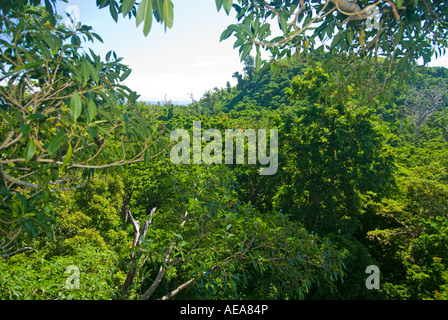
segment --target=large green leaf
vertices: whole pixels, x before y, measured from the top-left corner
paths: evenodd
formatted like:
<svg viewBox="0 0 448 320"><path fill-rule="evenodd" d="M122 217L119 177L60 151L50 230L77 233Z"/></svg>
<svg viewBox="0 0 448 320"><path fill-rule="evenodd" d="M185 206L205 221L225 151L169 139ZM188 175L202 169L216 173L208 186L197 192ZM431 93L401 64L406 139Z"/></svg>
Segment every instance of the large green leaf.
<svg viewBox="0 0 448 320"><path fill-rule="evenodd" d="M99 73L93 66L90 62L86 61L85 61L88 68L90 72L90 75L95 84L98 84L99 80Z"/></svg>
<svg viewBox="0 0 448 320"><path fill-rule="evenodd" d="M87 67L88 62L87 61L83 61L81 64L81 73L85 84L87 83L90 78L90 73L88 65Z"/></svg>
<svg viewBox="0 0 448 320"><path fill-rule="evenodd" d="M111 2L109 6L110 13L115 22L119 21L118 20L118 12L114 2Z"/></svg>
<svg viewBox="0 0 448 320"><path fill-rule="evenodd" d="M26 148L25 153L25 162L28 163L32 158L35 154L36 149L36 145L34 141L35 140L31 138Z"/></svg>
<svg viewBox="0 0 448 320"><path fill-rule="evenodd" d="M65 143L68 138L66 133L63 131L61 131L52 139L48 145L47 152L48 150L49 154L52 154L59 150L61 146Z"/></svg>
<svg viewBox="0 0 448 320"><path fill-rule="evenodd" d="M229 14L232 7L233 1L234 0L223 0L223 5L225 10L227 14Z"/></svg>
<svg viewBox="0 0 448 320"><path fill-rule="evenodd" d="M145 36L147 36L148 35L152 25L152 0L142 0L138 8L136 18L136 23L138 27L144 20L144 24L143 31Z"/></svg>
<svg viewBox="0 0 448 320"><path fill-rule="evenodd" d="M33 69L38 67L42 65L43 63L43 61L36 61L38 62L33 62L28 64L20 65L14 68L13 72L17 72L24 69Z"/></svg>
<svg viewBox="0 0 448 320"><path fill-rule="evenodd" d="M97 107L94 101L89 99L87 107L88 113L89 122L92 122L96 116L97 114Z"/></svg>
<svg viewBox="0 0 448 320"><path fill-rule="evenodd" d="M78 92L75 92L72 96L70 103L71 113L71 117L76 121L79 117L81 113L82 109L82 103L81 98Z"/></svg>
<svg viewBox="0 0 448 320"><path fill-rule="evenodd" d="M69 144L69 146L66 156L65 155L64 159L61 169L60 167L61 172L66 167L70 160L73 154L73 152L71 144Z"/></svg>
<svg viewBox="0 0 448 320"><path fill-rule="evenodd" d="M170 1L172 0L164 0L163 9L163 16L165 24L165 31L167 27L172 29L174 17L173 8L174 7L172 2Z"/></svg>
<svg viewBox="0 0 448 320"><path fill-rule="evenodd" d="M218 11L220 10L223 4L223 0L215 0L216 6Z"/></svg>
<svg viewBox="0 0 448 320"><path fill-rule="evenodd" d="M131 10L135 3L135 0L123 0L122 9L123 16L126 16Z"/></svg>
<svg viewBox="0 0 448 320"><path fill-rule="evenodd" d="M121 81L123 81L128 78L129 74L130 75L132 71L132 69L128 68L129 69L125 70L123 74L121 75L120 80Z"/></svg>
<svg viewBox="0 0 448 320"><path fill-rule="evenodd" d="M223 31L220 37L220 41L222 41L228 38L233 34L233 30L229 29L227 29Z"/></svg>

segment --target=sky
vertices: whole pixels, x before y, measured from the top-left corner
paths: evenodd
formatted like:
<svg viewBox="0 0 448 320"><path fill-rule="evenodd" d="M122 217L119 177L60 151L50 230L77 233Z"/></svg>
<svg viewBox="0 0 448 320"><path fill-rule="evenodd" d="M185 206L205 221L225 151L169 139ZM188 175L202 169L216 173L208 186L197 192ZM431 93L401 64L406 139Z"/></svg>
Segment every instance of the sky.
<svg viewBox="0 0 448 320"><path fill-rule="evenodd" d="M214 0L173 0L174 8L174 23L172 29L167 29L166 34L163 26L153 21L152 29L146 38L143 34L143 23L137 29L134 17L130 20L120 15L117 23L111 18L108 8L98 9L94 0L69 0L68 4L59 2L57 12L65 18L64 10L70 5L79 7L79 16L82 24L93 26L93 31L99 34L103 40L103 44L98 41L93 45L88 44L96 54L100 54L104 58L108 50L114 50L118 56L124 58L122 63L129 66L133 71L124 84L139 94L142 101L164 101L165 99L173 101L188 101L190 92L197 101L207 90L211 90L215 87L222 88L226 86L227 81L236 86L236 79L231 77L236 71L241 72L243 68L237 50L233 48L233 40L219 41L220 36L227 26L236 21L233 15L227 16L223 8L218 14Z"/></svg>
<svg viewBox="0 0 448 320"><path fill-rule="evenodd" d="M182 102L190 100L190 92L197 101L207 91L215 87L224 88L228 80L233 87L237 81L231 76L237 71L241 73L243 68L237 49L233 49L234 37L219 42L220 36L227 26L236 22L233 9L229 16L222 10L217 12L214 0L172 0L174 7L174 21L173 28L165 31L163 26L153 21L152 28L148 36L144 37L142 29L143 23L137 29L134 18L130 20L120 15L117 23L112 19L108 8L98 9L95 0L69 0L68 3L58 2L57 12L65 18L64 10L69 6L75 6L79 11L79 17L82 24L93 26L93 30L102 37L104 43L97 42L90 46L96 54L100 54L103 58L109 50L114 50L118 56L124 58L122 62L134 70L124 84L141 95L140 101L163 101ZM429 66L441 66L448 67L448 55L431 62Z"/></svg>

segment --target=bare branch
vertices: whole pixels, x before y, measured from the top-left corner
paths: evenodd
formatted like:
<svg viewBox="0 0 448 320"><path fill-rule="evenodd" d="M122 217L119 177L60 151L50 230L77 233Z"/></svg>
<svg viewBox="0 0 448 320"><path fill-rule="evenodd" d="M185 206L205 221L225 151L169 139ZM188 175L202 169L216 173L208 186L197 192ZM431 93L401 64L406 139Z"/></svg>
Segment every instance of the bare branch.
<svg viewBox="0 0 448 320"><path fill-rule="evenodd" d="M175 244L175 241L172 241L165 255L164 261L163 262L159 269L158 276L157 274L156 278L150 287L140 298L140 300L146 300L150 298L159 285L161 281L165 275L167 270L167 268L165 267L169 260L171 255L172 250ZM188 211L186 211L183 217L183 220L180 226L182 227L184 226L186 222L186 218L188 214Z"/></svg>
<svg viewBox="0 0 448 320"><path fill-rule="evenodd" d="M37 252L34 248L30 247L26 247L19 249L13 252L8 254L0 255L1 258L9 258L14 255L15 255L24 251L30 250L34 250L32 251Z"/></svg>
<svg viewBox="0 0 448 320"><path fill-rule="evenodd" d="M168 294L161 298L161 300L168 300L175 296L184 289L193 283L197 279L193 278L191 279L179 286L179 287Z"/></svg>
<svg viewBox="0 0 448 320"><path fill-rule="evenodd" d="M6 181L7 181L14 185L14 184L29 188L36 190L40 189L39 185L30 183L20 180L20 178L14 178L9 175L4 171L2 167L0 167L0 173ZM88 180L85 180L80 184L74 187L66 188L59 187L58 189L50 189L49 191L53 193L58 192L67 191L71 191L79 189L85 186ZM61 186L64 181L64 178L63 180L59 180L54 183L50 182L47 184L54 186ZM24 176L22 176L22 178L31 174L33 173L31 172Z"/></svg>
<svg viewBox="0 0 448 320"><path fill-rule="evenodd" d="M127 213L134 227L135 232L134 237L134 241L133 243L134 247L140 247L143 237L145 237L149 228L149 226L152 222L152 218L158 208L153 208L150 213L142 228L140 228L140 224L138 220L135 220L130 211L127 207L127 203L123 205L126 206ZM132 284L134 280L136 274L137 268L137 252L132 252L130 259L130 269L127 274L126 278L122 286L121 290L121 294L120 298L123 299L126 295L129 288Z"/></svg>
<svg viewBox="0 0 448 320"><path fill-rule="evenodd" d="M13 184L15 184L29 188L35 189L39 189L39 186L34 184L33 184L23 181L16 179L10 176L0 167L0 172L3 177L6 181L10 182Z"/></svg>

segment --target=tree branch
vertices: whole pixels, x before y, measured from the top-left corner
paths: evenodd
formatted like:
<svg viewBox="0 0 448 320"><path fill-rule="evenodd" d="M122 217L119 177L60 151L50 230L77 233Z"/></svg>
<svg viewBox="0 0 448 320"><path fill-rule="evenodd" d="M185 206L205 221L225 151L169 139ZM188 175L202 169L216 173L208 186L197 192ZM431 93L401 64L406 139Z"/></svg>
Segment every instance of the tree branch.
<svg viewBox="0 0 448 320"><path fill-rule="evenodd" d="M134 247L140 247L143 237L145 237L149 228L149 226L152 222L152 218L158 208L153 208L150 213L142 228L141 229L139 221L134 219L126 204L127 215L130 219L135 231L133 243ZM134 251L131 255L130 260L130 269L127 274L126 278L122 286L121 291L120 299L124 298L129 288L132 284L134 280L137 269L137 252Z"/></svg>
<svg viewBox="0 0 448 320"><path fill-rule="evenodd" d="M13 252L8 254L0 255L1 258L10 258L12 256L24 251L30 250L34 250L32 251L37 252L34 248L30 247L25 247L20 249L19 249Z"/></svg>
<svg viewBox="0 0 448 320"><path fill-rule="evenodd" d="M0 172L3 177L6 181L10 182L13 184L15 184L29 188L35 189L39 189L39 186L34 184L33 184L23 181L14 178L10 176L0 167Z"/></svg>
<svg viewBox="0 0 448 320"><path fill-rule="evenodd" d="M215 271L215 270L220 268L228 262L233 260L235 258L244 256L251 248L256 238L252 238L246 248L243 250L231 255L222 261L222 262L215 265L208 270L209 273L210 272ZM198 279L196 278L192 278L186 282L181 285L177 288L161 298L161 300L168 300L172 298L195 281ZM203 272L202 275L206 274L207 272Z"/></svg>
<svg viewBox="0 0 448 320"><path fill-rule="evenodd" d="M184 289L190 285L195 281L196 281L196 278L193 278L189 280L181 285L176 289L172 291L166 295L161 298L161 300L168 300L174 297L175 296Z"/></svg>
<svg viewBox="0 0 448 320"><path fill-rule="evenodd" d="M159 271L154 281L148 289L140 298L140 300L146 300L150 298L159 285L161 281L165 275L167 270L166 265L169 260L171 253L172 250L176 242L172 241L165 255L164 261L162 265L160 266ZM180 226L182 227L184 226L186 222L186 218L188 214L188 211L186 211L183 217L183 220Z"/></svg>

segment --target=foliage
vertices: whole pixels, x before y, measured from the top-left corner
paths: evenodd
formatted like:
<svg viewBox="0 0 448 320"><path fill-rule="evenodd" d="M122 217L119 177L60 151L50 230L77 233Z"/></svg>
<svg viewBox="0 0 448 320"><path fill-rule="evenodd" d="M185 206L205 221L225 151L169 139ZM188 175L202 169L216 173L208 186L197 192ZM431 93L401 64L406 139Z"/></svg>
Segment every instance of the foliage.
<svg viewBox="0 0 448 320"><path fill-rule="evenodd" d="M137 102L137 94L121 84L131 72L111 50L104 60L93 52L84 53L83 42L102 39L86 25L70 30L59 24L53 8L56 1L21 0L0 2L1 51L0 122L0 215L0 299L448 299L447 205L448 201L448 121L446 99L447 69L414 67L416 58L427 60L434 52L443 53L446 46L446 9L440 2L418 1L378 1L381 17L379 28L366 29L368 6L374 1L300 1L216 0L217 10L237 12L237 21L221 34L222 41L235 34L245 74L235 73L237 87L213 88L187 106L177 107L169 103L159 106ZM257 165L174 165L169 158L169 134L180 127L191 131L193 121L201 121L203 129L279 129L279 170L275 176L259 176ZM107 8L116 22L120 13L142 25L145 36L149 33L154 20L168 28L173 26L173 5L171 0L97 1L98 8ZM375 265L381 269L380 291L366 288L366 266ZM65 287L72 265L80 269L80 289L69 289ZM273 62L261 61L263 47L272 54ZM276 36L268 23L278 21L280 36Z"/></svg>
<svg viewBox="0 0 448 320"><path fill-rule="evenodd" d="M0 262L0 272L2 280L0 287L1 299L18 299L22 300L49 299L110 299L116 297L118 288L124 280L124 258L129 252L130 237L121 221L121 203L123 191L123 186L119 181L105 176L103 180L91 181L83 189L62 193L58 212L55 215L54 229L52 238L41 236L34 239L32 253L18 254ZM72 274L71 265L79 269L79 289L71 289L66 287L66 281Z"/></svg>
<svg viewBox="0 0 448 320"><path fill-rule="evenodd" d="M34 253L30 255L19 255L12 257L8 262L0 261L0 295L2 299L17 300L41 300L45 299L60 300L95 300L112 298L117 285L122 281L118 268L117 257L113 252L90 246L84 245L78 247L74 254L58 256L47 259L39 253ZM77 266L80 271L79 285L82 290L70 289L66 288L66 280L73 273L67 271L68 266Z"/></svg>
<svg viewBox="0 0 448 320"><path fill-rule="evenodd" d="M44 9L33 7L13 8L5 15L1 15L2 52L0 63L2 78L0 109L1 155L0 161L1 189L0 211L3 216L1 229L6 229L0 241L2 250L6 249L24 234L34 235L51 220L51 199L56 192L80 187L97 170L149 159L152 152L153 135L156 130L137 115L137 94L121 84L129 75L131 70L122 64L114 52L110 51L104 61L92 51L88 54L83 52L82 41L103 40L87 26L81 26L75 30L69 30L61 24L52 25L51 16Z"/></svg>
<svg viewBox="0 0 448 320"><path fill-rule="evenodd" d="M266 282L277 291L277 297L301 298L317 280L331 289L331 281L340 277L342 271L339 263L342 252L338 252L330 243L308 234L300 225L277 213L259 214L251 205L240 203L237 199L237 185L232 173L224 167L218 166L209 167L205 170L196 166L173 167L166 162L157 164L157 170L135 168L130 171L131 182L133 188L131 206L131 212L141 219L143 210L134 211L137 203L144 208L150 208L160 203L161 208L154 217L140 249L141 281L134 289L146 298L159 298L170 294L183 284L194 281L180 297L199 299L235 299L251 297L256 293L260 295ZM170 202L162 201L156 197L141 197L156 178L157 186L164 186L162 194L170 197ZM152 287L157 279L163 275L164 284L149 294L144 291ZM250 279L262 277L262 282Z"/></svg>

